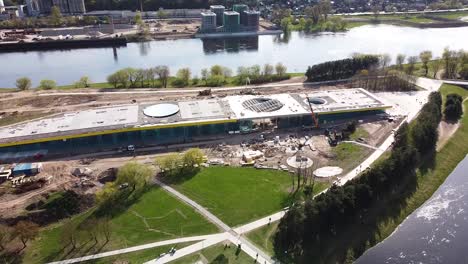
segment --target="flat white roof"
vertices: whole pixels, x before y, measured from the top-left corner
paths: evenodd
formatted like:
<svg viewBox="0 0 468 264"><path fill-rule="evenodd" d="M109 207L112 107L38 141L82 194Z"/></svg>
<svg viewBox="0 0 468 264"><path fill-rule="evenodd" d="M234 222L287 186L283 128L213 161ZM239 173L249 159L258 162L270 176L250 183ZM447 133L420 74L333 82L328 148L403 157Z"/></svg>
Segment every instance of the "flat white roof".
<svg viewBox="0 0 468 264"><path fill-rule="evenodd" d="M341 89L343 90L313 91L303 94L277 94L260 96L256 95L245 95L229 96L222 98L195 100L175 102L156 102L148 104L134 105L125 105L66 113L56 117L45 118L38 120L0 128L0 143L21 141L21 140L55 136L78 134L125 128L155 126L174 123L183 124L214 120L233 120L271 118L310 114L310 108L307 98L312 98L316 99L312 105L314 112L318 114L327 114L387 108L392 107L373 94L363 89ZM154 117L146 116L143 112L148 106L166 104L170 103L181 110L170 115L162 117Z"/></svg>

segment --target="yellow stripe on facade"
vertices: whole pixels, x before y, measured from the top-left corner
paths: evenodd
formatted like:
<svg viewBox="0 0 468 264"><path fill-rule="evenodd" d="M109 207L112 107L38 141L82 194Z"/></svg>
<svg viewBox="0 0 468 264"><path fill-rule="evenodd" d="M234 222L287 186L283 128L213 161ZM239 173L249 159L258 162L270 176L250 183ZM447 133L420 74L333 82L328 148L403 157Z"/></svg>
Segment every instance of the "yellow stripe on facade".
<svg viewBox="0 0 468 264"><path fill-rule="evenodd" d="M159 125L139 127L126 128L111 130L106 130L73 135L61 136L24 140L18 142L0 143L0 147L6 147L22 145L30 144L47 142L52 141L63 140L86 137L102 135L121 133L128 132L149 130L158 129L191 126L207 125L229 123L233 123L239 121L236 119L225 119L221 120L216 120L196 122L184 123L179 123Z"/></svg>

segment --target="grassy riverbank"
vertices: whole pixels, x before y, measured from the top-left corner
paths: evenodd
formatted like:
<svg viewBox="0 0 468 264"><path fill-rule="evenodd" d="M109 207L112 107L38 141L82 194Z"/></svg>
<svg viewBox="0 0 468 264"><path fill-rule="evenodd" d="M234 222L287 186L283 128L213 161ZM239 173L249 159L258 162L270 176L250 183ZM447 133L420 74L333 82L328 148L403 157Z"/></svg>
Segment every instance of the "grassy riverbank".
<svg viewBox="0 0 468 264"><path fill-rule="evenodd" d="M468 144L462 144L468 141L468 115L466 111L468 108L468 101L464 101L465 114L463 115L459 129L442 149L436 153L432 161L429 166L418 169L415 186L413 190L401 189L398 193L397 197L392 197L381 200L375 202L371 209L366 214L365 221L357 221L344 233L323 241L325 250L322 256L326 263L334 263L340 259L346 252L353 251L356 257L363 253L363 250L368 248L380 242L390 235L406 217L423 204L438 188L445 180L460 161L465 157L468 152ZM269 252L272 251L273 240L276 224L270 226L264 227L248 234L247 237L260 247ZM468 98L468 90L452 85L443 85L441 92L443 98L450 93L455 93L459 94L464 98ZM365 242L365 248L362 248L362 242Z"/></svg>

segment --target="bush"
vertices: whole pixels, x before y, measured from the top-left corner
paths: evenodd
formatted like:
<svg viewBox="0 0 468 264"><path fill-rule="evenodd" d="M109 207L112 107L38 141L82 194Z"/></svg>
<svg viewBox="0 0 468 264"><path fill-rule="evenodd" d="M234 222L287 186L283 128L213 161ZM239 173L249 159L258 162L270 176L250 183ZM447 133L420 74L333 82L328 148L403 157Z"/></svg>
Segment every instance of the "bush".
<svg viewBox="0 0 468 264"><path fill-rule="evenodd" d="M453 121L457 121L461 116L463 112L462 103L463 100L461 96L457 94L448 94L447 97L444 110L445 119L448 120Z"/></svg>
<svg viewBox="0 0 468 264"><path fill-rule="evenodd" d="M56 82L53 80L49 80L45 79L47 80L41 80L40 83L39 87L37 88L41 89L48 90L56 88Z"/></svg>
<svg viewBox="0 0 468 264"><path fill-rule="evenodd" d="M86 88L90 87L91 81L89 77L85 76L81 77L75 84L75 88Z"/></svg>
<svg viewBox="0 0 468 264"><path fill-rule="evenodd" d="M27 90L31 88L31 81L30 79L26 77L23 77L16 80L16 87L21 90Z"/></svg>

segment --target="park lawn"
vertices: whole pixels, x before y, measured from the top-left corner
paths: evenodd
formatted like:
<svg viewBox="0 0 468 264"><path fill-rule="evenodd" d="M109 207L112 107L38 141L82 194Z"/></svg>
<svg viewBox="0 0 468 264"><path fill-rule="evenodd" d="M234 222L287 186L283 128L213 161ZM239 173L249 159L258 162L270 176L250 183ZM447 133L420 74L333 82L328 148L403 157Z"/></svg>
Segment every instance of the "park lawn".
<svg viewBox="0 0 468 264"><path fill-rule="evenodd" d="M270 224L254 230L246 234L247 238L257 246L259 247L271 256L274 256L275 252L274 254L273 240L277 230L278 229L279 221Z"/></svg>
<svg viewBox="0 0 468 264"><path fill-rule="evenodd" d="M291 193L292 187L292 178L290 174L286 172L274 170L258 170L253 168L237 167L212 167L203 169L190 178L178 183L174 183L175 188L206 208L215 215L227 224L231 226L235 226L248 223L254 220L276 212L285 207L289 206L292 201L296 199L296 193ZM328 186L323 183L317 183L314 192L319 192Z"/></svg>
<svg viewBox="0 0 468 264"><path fill-rule="evenodd" d="M373 149L362 146L356 144L345 142L343 142L332 148L332 151L336 158L330 162L329 166L340 166L343 170L345 174L356 167L370 155L373 151Z"/></svg>
<svg viewBox="0 0 468 264"><path fill-rule="evenodd" d="M357 127L354 133L351 134L350 137L351 140L358 140L356 139L361 138L365 139L369 137L369 132L368 132L364 129L361 127Z"/></svg>
<svg viewBox="0 0 468 264"><path fill-rule="evenodd" d="M136 202L123 212L115 216L109 220L112 234L109 244L104 245L104 237L97 246L90 247L93 243L88 235L85 231L79 232L78 242L79 248L68 254L70 248L64 249L61 242L61 235L63 228L63 222L58 223L44 229L39 236L27 249L24 260L25 263L41 263L70 258L139 245L152 242L187 236L208 234L218 232L218 229L190 207L169 194L162 189L157 187L153 187L141 196L137 202ZM93 209L82 214L73 217L72 221L78 225L83 222L92 215Z"/></svg>
<svg viewBox="0 0 468 264"><path fill-rule="evenodd" d="M169 263L174 264L188 264L197 263L199 260L202 263L219 263L217 262L213 262L215 258L222 254L229 260L225 263L233 264L237 263L241 264L250 263L254 263L254 259L241 250L236 255L237 246L229 242L220 243L204 249L200 251L181 258ZM225 262L220 262L221 263Z"/></svg>
<svg viewBox="0 0 468 264"><path fill-rule="evenodd" d="M163 246L142 250L137 251L125 254L123 254L91 260L83 262L81 263L90 264L97 264L118 263L139 264L158 258L160 254L164 253L168 253L171 248L174 247L179 250L196 242L186 242L188 243L183 243Z"/></svg>

